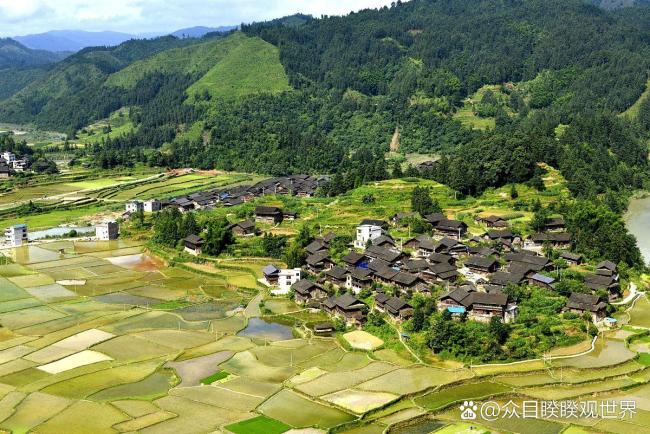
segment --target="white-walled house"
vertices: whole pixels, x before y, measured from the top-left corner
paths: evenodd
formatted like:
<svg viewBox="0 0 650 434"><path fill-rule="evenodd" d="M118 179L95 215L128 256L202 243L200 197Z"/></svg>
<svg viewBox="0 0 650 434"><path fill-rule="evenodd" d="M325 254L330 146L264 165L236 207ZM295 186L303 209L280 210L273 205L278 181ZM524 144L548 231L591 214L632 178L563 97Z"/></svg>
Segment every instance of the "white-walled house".
<svg viewBox="0 0 650 434"><path fill-rule="evenodd" d="M152 199L144 202L143 206L144 208L144 212L148 212L150 213L159 211L162 209L162 205L160 201L156 199Z"/></svg>
<svg viewBox="0 0 650 434"><path fill-rule="evenodd" d="M10 227L5 230L5 238L7 243L13 247L17 247L28 243L28 232L27 225L23 224L18 224Z"/></svg>
<svg viewBox="0 0 650 434"><path fill-rule="evenodd" d="M127 213L135 213L139 211L144 211L144 206L142 202L137 200L132 200L127 202L125 208Z"/></svg>
<svg viewBox="0 0 650 434"><path fill-rule="evenodd" d="M357 226L356 237L354 244L355 248L361 249L365 248L368 242L380 237L383 233L383 229L386 225L385 221L377 220L373 220L367 219L363 220L359 226Z"/></svg>
<svg viewBox="0 0 650 434"><path fill-rule="evenodd" d="M96 225L96 238L101 241L105 241L114 240L118 238L119 232L119 227L116 221L112 220L108 220Z"/></svg>
<svg viewBox="0 0 650 434"><path fill-rule="evenodd" d="M274 295L285 295L289 293L292 285L298 282L301 278L301 268L295 268L293 269L281 269L278 275L277 289L274 289L270 292Z"/></svg>

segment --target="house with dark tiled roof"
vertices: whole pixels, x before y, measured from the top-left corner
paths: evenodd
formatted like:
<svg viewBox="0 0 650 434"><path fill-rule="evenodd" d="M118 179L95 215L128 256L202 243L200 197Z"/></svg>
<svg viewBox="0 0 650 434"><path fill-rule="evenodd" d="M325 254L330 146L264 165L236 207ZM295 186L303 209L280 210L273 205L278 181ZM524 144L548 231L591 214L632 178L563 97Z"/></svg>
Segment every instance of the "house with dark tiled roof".
<svg viewBox="0 0 650 434"><path fill-rule="evenodd" d="M259 206L255 208L255 220L259 222L274 224L282 223L283 218L283 214L282 210L278 207L270 206Z"/></svg>
<svg viewBox="0 0 650 434"><path fill-rule="evenodd" d="M247 220L233 224L231 227L233 234L237 236L251 236L255 234L255 223Z"/></svg>
<svg viewBox="0 0 650 434"><path fill-rule="evenodd" d="M302 279L292 285L291 289L294 293L295 301L300 304L305 304L315 300L322 300L328 297L329 295L321 286L309 280L305 279Z"/></svg>
<svg viewBox="0 0 650 434"><path fill-rule="evenodd" d="M349 268L363 267L367 268L367 263L369 262L369 258L365 255L354 251L351 251L341 259L344 264Z"/></svg>
<svg viewBox="0 0 650 434"><path fill-rule="evenodd" d="M537 273L528 278L528 284L536 286L546 289L551 290L555 290L555 279L552 277Z"/></svg>
<svg viewBox="0 0 650 434"><path fill-rule="evenodd" d="M531 235L526 241L525 246L528 247L540 247L545 245L549 245L555 248L567 248L570 246L572 237L569 233L563 232L545 232Z"/></svg>
<svg viewBox="0 0 650 434"><path fill-rule="evenodd" d="M454 282L458 279L460 274L454 265L447 263L431 264L429 269L424 271L420 274L422 278L425 282L433 283L446 282Z"/></svg>
<svg viewBox="0 0 650 434"><path fill-rule="evenodd" d="M277 285L279 277L280 271L281 270L271 264L269 264L262 269L262 272L267 283L272 286Z"/></svg>
<svg viewBox="0 0 650 434"><path fill-rule="evenodd" d="M489 322L492 317L497 317L506 322L510 322L515 319L518 313L518 309L516 303L509 303L507 295L499 291L494 291L489 293L485 292L468 291L463 288L455 288L441 295L438 301L439 310L447 310L454 316L458 316L467 313L469 319L482 322Z"/></svg>
<svg viewBox="0 0 650 434"><path fill-rule="evenodd" d="M563 231L566 229L566 225L565 221L563 217L555 217L557 218L552 218L548 219L545 225L546 230L549 231Z"/></svg>
<svg viewBox="0 0 650 434"><path fill-rule="evenodd" d="M618 280L618 268L616 264L610 261L601 261L596 267L595 273L599 275L606 276L611 276Z"/></svg>
<svg viewBox="0 0 650 434"><path fill-rule="evenodd" d="M449 219L443 219L437 223L434 227L434 231L442 235L453 239L460 240L464 235L467 231L467 224L461 221Z"/></svg>
<svg viewBox="0 0 650 434"><path fill-rule="evenodd" d="M508 226L507 221L501 217L492 215L484 217L478 217L476 220L485 224L489 228L504 228Z"/></svg>
<svg viewBox="0 0 650 434"><path fill-rule="evenodd" d="M329 282L333 285L339 287L343 287L346 285L347 275L349 272L344 268L339 266L335 266L325 272L324 275L325 280Z"/></svg>
<svg viewBox="0 0 650 434"><path fill-rule="evenodd" d="M370 246L364 251L364 255L372 259L372 260L379 259L392 265L397 264L403 259L405 255L402 252L391 249L375 246Z"/></svg>
<svg viewBox="0 0 650 434"><path fill-rule="evenodd" d="M411 238L407 240L403 243L403 249L415 250L417 251L420 247L421 243L425 241L429 241L433 242L433 238L425 234L422 234L415 237Z"/></svg>
<svg viewBox="0 0 650 434"><path fill-rule="evenodd" d="M413 314L413 307L407 302L401 298L392 296L392 297L380 292L375 295L375 309L381 312L387 313L391 317L398 321L408 320Z"/></svg>
<svg viewBox="0 0 650 434"><path fill-rule="evenodd" d="M346 288L351 289L356 295L364 289L371 287L373 282L373 272L367 269L361 268L353 268L346 276Z"/></svg>
<svg viewBox="0 0 650 434"><path fill-rule="evenodd" d="M520 237L509 230L489 230L483 236L485 241L495 242L504 240L511 243L515 242L519 242L521 241Z"/></svg>
<svg viewBox="0 0 650 434"><path fill-rule="evenodd" d="M323 310L332 315L341 317L349 324L361 324L365 319L368 309L367 305L350 294L347 293L337 297L332 296L324 300L322 304Z"/></svg>
<svg viewBox="0 0 650 434"><path fill-rule="evenodd" d="M572 293L569 298L565 307L565 310L581 315L588 312L591 316L594 322L598 322L604 319L606 315L607 304L601 300L598 296L589 294L576 293Z"/></svg>
<svg viewBox="0 0 650 434"><path fill-rule="evenodd" d="M526 277L522 274L517 274L508 272L498 271L491 276L489 282L490 285L501 287L505 287L509 284L520 285L526 281Z"/></svg>
<svg viewBox="0 0 650 434"><path fill-rule="evenodd" d="M394 286L398 288L403 291L407 291L411 292L416 291L421 291L426 289L425 282L416 274L409 273L405 272L398 272L390 279L390 283Z"/></svg>
<svg viewBox="0 0 650 434"><path fill-rule="evenodd" d="M331 269L335 264L329 256L329 252L326 250L322 250L307 256L305 261L308 269L311 273L317 274L327 270Z"/></svg>
<svg viewBox="0 0 650 434"><path fill-rule="evenodd" d="M437 253L435 252L430 254L427 258L428 262L432 264L438 264L443 263L453 265L455 264L456 260L453 256L441 253Z"/></svg>
<svg viewBox="0 0 650 434"><path fill-rule="evenodd" d="M593 291L597 291L601 290L606 291L610 294L610 298L613 299L618 297L620 292L620 284L616 276L611 276L595 274L588 274L584 276L585 282L584 281L585 286Z"/></svg>
<svg viewBox="0 0 650 434"><path fill-rule="evenodd" d="M201 237L193 234L186 237L183 241L184 247L184 251L192 255L197 256L202 253L202 248L205 242Z"/></svg>
<svg viewBox="0 0 650 434"><path fill-rule="evenodd" d="M327 251L328 249L328 243L321 239L316 239L313 241L305 247L306 252L309 254L314 254L321 251Z"/></svg>
<svg viewBox="0 0 650 434"><path fill-rule="evenodd" d="M497 260L493 258L476 255L472 256L466 260L464 265L470 270L475 273L485 276L498 270L499 264Z"/></svg>
<svg viewBox="0 0 650 434"><path fill-rule="evenodd" d="M398 212L391 217L391 223L395 225L399 225L403 224L404 221L410 219L417 217L418 214L415 212Z"/></svg>
<svg viewBox="0 0 650 434"><path fill-rule="evenodd" d="M565 251L561 251L559 255L568 265L579 265L583 263L584 259L583 255Z"/></svg>
<svg viewBox="0 0 650 434"><path fill-rule="evenodd" d="M424 216L424 220L428 223L432 225L434 227L436 227L441 221L446 220L446 216L441 213L432 213L434 214L429 214Z"/></svg>

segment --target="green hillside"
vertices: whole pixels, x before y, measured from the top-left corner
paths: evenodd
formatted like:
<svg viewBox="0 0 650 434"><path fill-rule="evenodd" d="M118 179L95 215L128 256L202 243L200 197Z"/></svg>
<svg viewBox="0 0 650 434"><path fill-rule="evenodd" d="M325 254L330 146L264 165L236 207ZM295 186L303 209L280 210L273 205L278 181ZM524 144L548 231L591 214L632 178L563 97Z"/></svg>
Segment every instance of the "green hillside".
<svg viewBox="0 0 650 434"><path fill-rule="evenodd" d="M188 89L188 94L192 96L203 93L207 90L212 98L229 98L258 93L279 93L290 89L288 78L280 61L278 48L258 38L250 38L246 37L197 82Z"/></svg>
<svg viewBox="0 0 650 434"><path fill-rule="evenodd" d="M171 49L158 54L150 58L135 62L122 70L111 75L106 82L107 86L127 88L133 88L137 82L150 73L159 72L170 74L178 73L183 74L205 74L218 62L228 55L232 50L238 47L248 39L243 33L235 33L224 39L217 39L187 47Z"/></svg>
<svg viewBox="0 0 650 434"><path fill-rule="evenodd" d="M629 117L634 119L638 117L639 111L643 102L650 98L650 80L648 80L645 90L636 102L628 109L620 115Z"/></svg>

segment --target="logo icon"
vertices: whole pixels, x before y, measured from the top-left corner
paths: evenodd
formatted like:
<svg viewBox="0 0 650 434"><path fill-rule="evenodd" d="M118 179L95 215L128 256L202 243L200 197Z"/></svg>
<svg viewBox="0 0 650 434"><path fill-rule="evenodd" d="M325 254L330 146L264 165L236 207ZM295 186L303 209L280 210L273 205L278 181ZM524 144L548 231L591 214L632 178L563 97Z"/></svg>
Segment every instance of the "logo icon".
<svg viewBox="0 0 650 434"><path fill-rule="evenodd" d="M464 401L460 407L461 415L461 420L474 420L477 418L477 414L478 406L472 401Z"/></svg>

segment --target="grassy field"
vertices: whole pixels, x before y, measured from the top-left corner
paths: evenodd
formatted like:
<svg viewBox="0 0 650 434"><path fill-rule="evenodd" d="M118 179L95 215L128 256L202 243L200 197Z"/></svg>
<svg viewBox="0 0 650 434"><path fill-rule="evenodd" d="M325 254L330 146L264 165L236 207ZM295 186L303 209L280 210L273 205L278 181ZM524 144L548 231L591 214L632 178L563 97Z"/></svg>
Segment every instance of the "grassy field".
<svg viewBox="0 0 650 434"><path fill-rule="evenodd" d="M644 91L637 101L624 112L620 116L625 116L630 118L634 118L638 117L639 110L641 105L643 101L650 97L650 80L647 81L646 86Z"/></svg>
<svg viewBox="0 0 650 434"><path fill-rule="evenodd" d="M206 91L214 98L234 98L256 93L277 93L290 90L287 76L279 59L279 52L277 48L259 38L244 38L238 34L234 35L240 43L231 49L226 56L221 59L200 79L187 90L189 96L199 95Z"/></svg>
<svg viewBox="0 0 650 434"><path fill-rule="evenodd" d="M84 128L77 135L77 140L80 144L85 145L95 143L100 143L104 140L121 136L133 130L134 125L130 120L128 116L128 110L123 108L114 112L106 119L94 123Z"/></svg>
<svg viewBox="0 0 650 434"><path fill-rule="evenodd" d="M480 130L493 129L495 126L495 117L481 117L477 115L475 106L480 102L487 90L492 92L500 103L507 108L507 104L508 96L501 91L501 85L485 85L479 89L470 97L465 100L463 107L454 113L453 117L465 125L474 129L482 129Z"/></svg>
<svg viewBox="0 0 650 434"><path fill-rule="evenodd" d="M217 39L187 47L168 50L146 59L136 62L121 70L111 75L107 81L107 85L113 87L132 88L146 75L155 71L160 71L168 73L193 74L205 74L217 63L229 55L231 51L242 44L247 38L243 33L236 33L224 39Z"/></svg>

